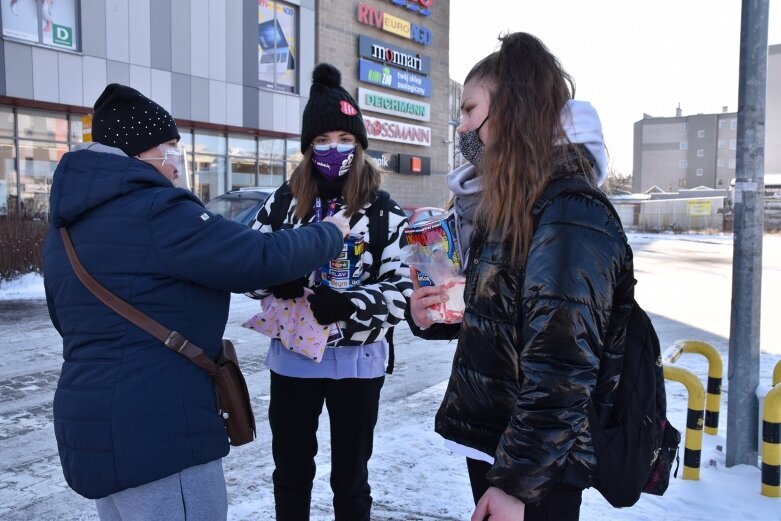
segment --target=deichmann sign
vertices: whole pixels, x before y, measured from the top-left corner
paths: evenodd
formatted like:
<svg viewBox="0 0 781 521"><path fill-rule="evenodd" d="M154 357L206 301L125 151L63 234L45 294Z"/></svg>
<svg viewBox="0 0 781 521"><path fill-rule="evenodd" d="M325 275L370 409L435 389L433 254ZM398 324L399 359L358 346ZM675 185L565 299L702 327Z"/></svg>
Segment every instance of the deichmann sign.
<svg viewBox="0 0 781 521"><path fill-rule="evenodd" d="M373 139L396 142L429 147L431 146L431 128L377 118L363 115L364 122L369 139Z"/></svg>
<svg viewBox="0 0 781 521"><path fill-rule="evenodd" d="M430 45L432 40L432 35L430 30L426 28L391 15L375 8L362 3L358 4L357 18L358 22L367 25L373 26L377 28L417 42L424 45Z"/></svg>
<svg viewBox="0 0 781 521"><path fill-rule="evenodd" d="M359 55L368 58L415 71L426 75L430 74L431 68L431 62L430 58L406 49L359 34Z"/></svg>
<svg viewBox="0 0 781 521"><path fill-rule="evenodd" d="M430 104L415 100L400 97L360 87L358 89L358 101L360 109L422 121L430 122Z"/></svg>
<svg viewBox="0 0 781 521"><path fill-rule="evenodd" d="M399 69L385 65L385 66L361 58L359 61L359 79L361 81L421 96L427 97L431 97L431 80L408 71Z"/></svg>

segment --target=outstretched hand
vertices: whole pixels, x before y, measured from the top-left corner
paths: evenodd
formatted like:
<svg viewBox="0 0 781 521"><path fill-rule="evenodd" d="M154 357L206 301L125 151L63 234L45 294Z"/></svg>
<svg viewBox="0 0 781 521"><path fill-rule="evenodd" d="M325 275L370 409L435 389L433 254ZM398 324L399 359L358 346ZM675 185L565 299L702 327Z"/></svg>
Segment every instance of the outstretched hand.
<svg viewBox="0 0 781 521"><path fill-rule="evenodd" d="M329 222L336 225L340 230L343 236L343 237L347 237L351 232L348 219L342 215L338 214L337 215L325 217L322 222Z"/></svg>
<svg viewBox="0 0 781 521"><path fill-rule="evenodd" d="M523 502L496 487L489 487L479 501L471 518L471 521L524 521L524 516L525 506Z"/></svg>
<svg viewBox="0 0 781 521"><path fill-rule="evenodd" d="M413 291L410 297L410 315L417 326L424 330L434 324L434 321L430 319L427 312L427 308L448 301L447 287L443 286L420 286L417 277L417 272L414 268L410 268L410 275L413 285Z"/></svg>

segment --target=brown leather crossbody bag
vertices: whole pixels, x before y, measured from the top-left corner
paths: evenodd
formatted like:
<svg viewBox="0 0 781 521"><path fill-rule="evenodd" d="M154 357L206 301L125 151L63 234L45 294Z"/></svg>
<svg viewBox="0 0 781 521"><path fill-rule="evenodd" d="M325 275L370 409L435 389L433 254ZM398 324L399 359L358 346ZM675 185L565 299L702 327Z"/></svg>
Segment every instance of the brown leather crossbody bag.
<svg viewBox="0 0 781 521"><path fill-rule="evenodd" d="M254 441L256 434L255 420L245 380L241 372L234 346L229 340L223 339L220 354L215 363L197 346L178 333L165 327L112 293L95 280L84 268L75 251L67 229L63 227L59 229L67 255L78 278L96 297L118 314L159 340L168 348L186 357L193 363L208 373L213 378L217 400L217 412L224 420L229 442L232 446L238 446Z"/></svg>

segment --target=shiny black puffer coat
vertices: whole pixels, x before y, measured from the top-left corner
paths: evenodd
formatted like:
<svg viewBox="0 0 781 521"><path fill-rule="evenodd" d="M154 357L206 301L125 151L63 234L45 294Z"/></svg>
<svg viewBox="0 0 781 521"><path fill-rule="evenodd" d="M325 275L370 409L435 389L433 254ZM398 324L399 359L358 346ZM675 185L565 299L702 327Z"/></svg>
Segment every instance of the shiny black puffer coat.
<svg viewBox="0 0 781 521"><path fill-rule="evenodd" d="M439 325L423 331L412 329L425 338L459 337L449 384L436 418L436 431L445 438L494 456L495 462L487 477L490 483L529 504L540 502L557 483L564 482L583 488L589 486L595 464L587 408L592 399L601 423L607 422L622 363L627 321L633 295L632 253L620 224L601 202L583 193L564 193L555 198L543 213L531 243L526 267L509 263L509 247L477 234L472 243L465 293L466 309L463 323L458 327Z"/></svg>

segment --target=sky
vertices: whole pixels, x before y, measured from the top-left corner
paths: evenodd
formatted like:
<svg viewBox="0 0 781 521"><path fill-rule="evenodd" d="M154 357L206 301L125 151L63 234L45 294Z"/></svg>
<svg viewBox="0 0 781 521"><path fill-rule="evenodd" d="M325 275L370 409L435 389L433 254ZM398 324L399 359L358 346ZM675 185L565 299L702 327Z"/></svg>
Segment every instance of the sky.
<svg viewBox="0 0 781 521"><path fill-rule="evenodd" d="M600 114L605 138L613 168L624 174L632 174L633 124L646 113L658 117L672 117L679 103L684 115L721 112L724 105L731 111L737 111L740 36L741 0L491 0L480 2L469 0L450 0L450 77L461 83L472 66L483 57L497 49L497 36L504 32L524 31L539 37L557 57L576 82L576 98L591 102ZM769 0L768 45L781 44L781 0Z"/></svg>

